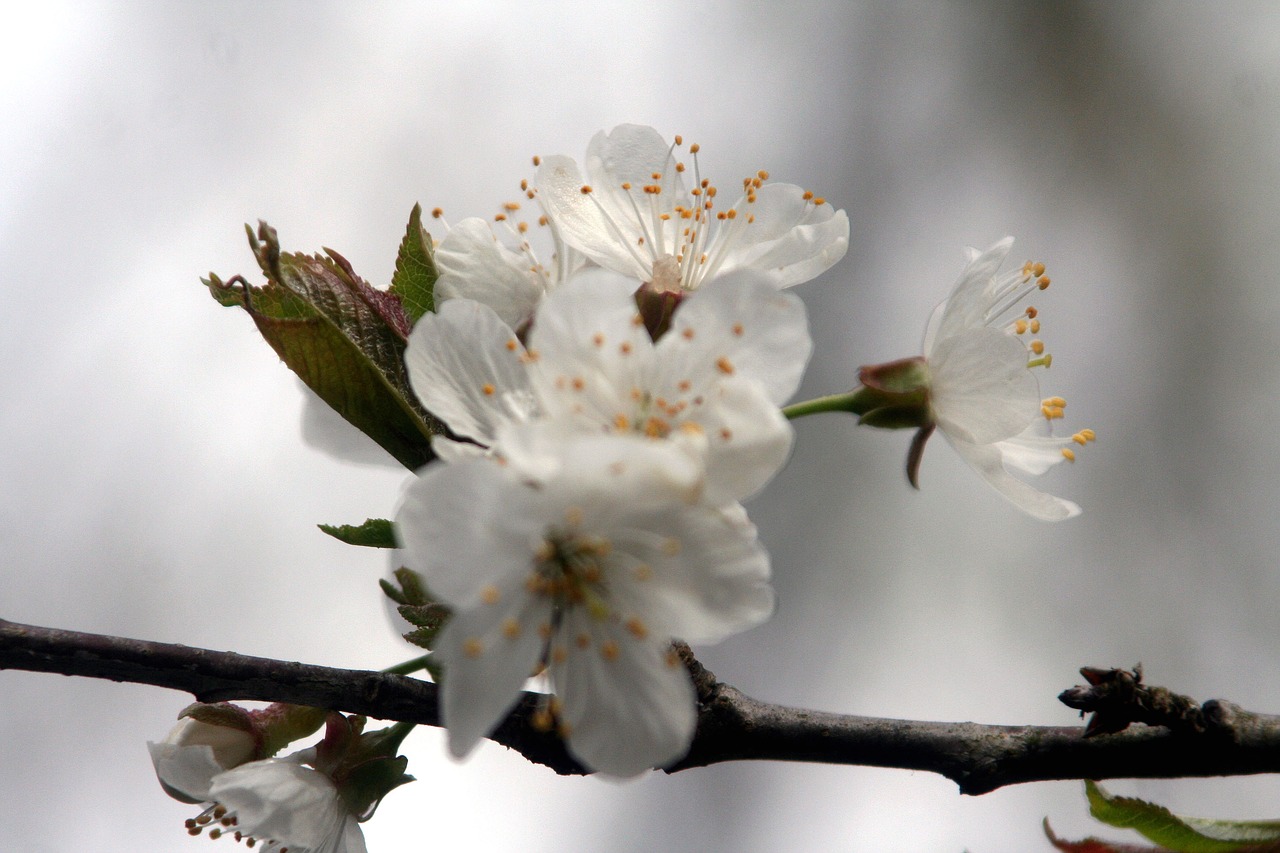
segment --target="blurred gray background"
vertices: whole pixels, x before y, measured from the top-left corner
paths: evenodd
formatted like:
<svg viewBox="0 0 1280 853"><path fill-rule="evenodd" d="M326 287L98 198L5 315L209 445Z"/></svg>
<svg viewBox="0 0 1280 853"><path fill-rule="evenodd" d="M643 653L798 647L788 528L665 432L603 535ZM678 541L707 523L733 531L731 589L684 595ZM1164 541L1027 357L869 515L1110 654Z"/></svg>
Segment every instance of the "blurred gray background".
<svg viewBox="0 0 1280 853"><path fill-rule="evenodd" d="M1084 516L1054 527L1029 520L998 498L937 439L925 455L920 494L903 482L907 435L869 431L835 415L802 422L793 463L749 508L773 554L780 607L769 624L701 653L717 675L759 698L850 713L1000 723L1073 724L1074 716L1054 699L1084 665L1144 665L1152 682L1280 712L1277 535L1276 340L1280 306L1280 8L1268 3L655 3L1 3L0 77L0 617L350 667L383 667L412 654L389 630L376 584L385 556L337 545L313 526L393 514L406 474L334 461L299 441L300 391L243 313L219 308L197 281L206 272L256 274L240 225L265 217L294 250L338 249L373 283L385 286L410 206L442 206L453 218L494 213L530 172L531 153L581 155L592 132L635 121L702 143L702 171L727 187L756 168L816 190L851 215L851 250L832 271L798 290L810 307L817 348L802 394L848 389L857 365L915 354L928 312L954 282L964 247L1016 235L1015 257L1046 261L1055 284L1040 302L1054 362L1042 390L1069 398L1067 427L1095 427L1099 440L1039 484L1084 505ZM366 829L371 850L1044 851L1040 819L1075 837L1094 831L1078 782L1025 785L970 799L934 775L860 768L744 763L621 784L557 777L489 744L463 765L447 759L436 731L419 732L407 744L418 783L392 794ZM193 810L167 799L155 784L143 741L163 736L188 698L160 689L0 671L0 849L39 853L209 849L181 830ZM1235 817L1280 817L1280 783L1264 778L1112 784L1180 810Z"/></svg>

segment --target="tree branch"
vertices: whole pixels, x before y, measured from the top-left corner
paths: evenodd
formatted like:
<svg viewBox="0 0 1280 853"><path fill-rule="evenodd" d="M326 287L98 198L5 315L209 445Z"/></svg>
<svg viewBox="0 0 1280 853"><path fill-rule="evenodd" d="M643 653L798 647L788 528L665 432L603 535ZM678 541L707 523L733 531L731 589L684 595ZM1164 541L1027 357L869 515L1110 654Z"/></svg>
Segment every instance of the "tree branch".
<svg viewBox="0 0 1280 853"><path fill-rule="evenodd" d="M834 714L763 703L721 683L682 647L699 695L698 728L688 756L667 769L667 773L734 760L777 760L886 767L936 772L956 782L964 794L982 794L1010 784L1058 779L1163 778L1280 772L1280 717L1254 714L1217 699L1199 707L1204 724L1197 728L1138 727L1088 738L1080 727L1009 726L911 721ZM190 693L199 701L255 700L288 702L384 719L440 726L437 685L400 675L308 665L189 647L23 625L0 619L0 668L84 676L165 687ZM540 699L527 692L490 738L561 774L585 773L555 735L532 724ZM1094 698L1113 716L1116 712L1114 691L1095 698L1088 687L1067 691L1075 706L1087 711ZM1125 683L1126 695L1138 695L1140 706L1153 689ZM1140 709L1133 721L1149 713Z"/></svg>

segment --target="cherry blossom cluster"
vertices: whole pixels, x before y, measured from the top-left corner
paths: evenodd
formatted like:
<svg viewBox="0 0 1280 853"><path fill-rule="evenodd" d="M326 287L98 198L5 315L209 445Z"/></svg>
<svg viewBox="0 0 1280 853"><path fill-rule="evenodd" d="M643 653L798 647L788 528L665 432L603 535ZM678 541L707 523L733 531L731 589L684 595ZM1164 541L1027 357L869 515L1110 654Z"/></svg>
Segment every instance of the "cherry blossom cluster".
<svg viewBox="0 0 1280 853"><path fill-rule="evenodd" d="M763 622L773 609L769 559L739 501L761 489L786 462L794 435L780 408L796 390L812 349L803 302L782 288L819 274L841 258L847 245L848 218L797 186L767 183L762 172L746 180L737 203L718 210L716 188L649 127L623 126L591 140L584 173L567 156L542 159L530 197L540 203L556 241L556 264L548 269L504 245L477 219L452 228L439 247L441 307L414 326L405 358L414 392L454 435L432 443L443 464L429 466L409 488L397 520L406 562L454 613L433 650L444 667L443 716L453 754L463 757L509 712L530 676L543 675L549 688L541 715L587 768L628 777L682 758L694 733L695 705L691 682L671 642L710 643Z"/></svg>
<svg viewBox="0 0 1280 853"><path fill-rule="evenodd" d="M928 322L922 355L861 368L853 390L789 406L813 350L804 303L788 288L822 274L842 258L848 246L849 218L813 192L752 172L728 195L702 173L698 145L667 141L651 127L623 125L593 137L581 165L565 155L534 159L536 175L493 221L464 218L427 251L438 272L432 301L409 330L403 363L416 402L448 429L430 440L435 458L407 486L394 526L398 561L429 593L427 608L444 619L420 639L441 682L441 715L453 756L464 757L507 716L529 686L541 697L532 722L559 735L584 768L624 778L679 761L689 749L697 721L695 690L674 643L713 643L766 621L774 607L769 556L742 506L780 471L793 447L792 419L821 411L853 412L865 426L914 429L907 474L914 486L925 442L937 430L998 493L1033 517L1057 521L1080 513L1077 504L1036 490L1013 474L1039 475L1094 440L1092 429L1055 436L1066 400L1041 397L1037 373L1052 363L1040 337L1041 314L1026 301L1051 283L1041 263L1002 272L1013 238L970 253L954 289ZM301 708L249 712L227 706L198 706L151 754L165 791L204 808L189 829L295 851L364 851L359 825L385 793L409 779L395 750L408 727L362 734L363 720ZM535 207L552 246L544 261L533 248L523 206ZM324 722L322 742L283 758L271 756Z"/></svg>

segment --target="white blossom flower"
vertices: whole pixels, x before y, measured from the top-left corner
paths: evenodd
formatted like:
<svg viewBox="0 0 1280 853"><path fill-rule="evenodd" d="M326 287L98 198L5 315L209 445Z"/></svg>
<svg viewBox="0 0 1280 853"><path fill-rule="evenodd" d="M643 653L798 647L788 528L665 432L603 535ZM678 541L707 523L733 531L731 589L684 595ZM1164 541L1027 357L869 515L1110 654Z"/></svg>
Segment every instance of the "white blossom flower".
<svg viewBox="0 0 1280 853"><path fill-rule="evenodd" d="M228 726L215 725L187 717L179 721L162 742L148 742L148 747L158 779L163 789L172 797L186 803L208 802L211 781L216 775L246 762L253 756L258 746L252 732Z"/></svg>
<svg viewBox="0 0 1280 853"><path fill-rule="evenodd" d="M219 774L213 778L208 798L213 804L198 817L188 822L189 832L195 836L207 830L210 838L228 835L257 841L259 850L298 853L366 853L363 834L356 817L346 807L333 780L327 775L300 762L314 750L308 750L288 758L254 761Z"/></svg>
<svg viewBox="0 0 1280 853"><path fill-rule="evenodd" d="M1095 438L1092 430L1082 430L1069 437L1047 435L1046 424L1062 417L1065 400L1055 397L1042 400L1033 370L1052 363L1038 335L1041 322L1036 308L1024 305L1027 296L1050 285L1042 264L1029 262L1017 270L1001 274L999 270L1011 250L1013 239L1009 236L984 251L970 250L969 260L949 298L936 310L927 330L923 349L929 376L929 401L935 423L962 458L1002 495L1028 514L1044 520L1060 520L1078 515L1081 509L1074 503L1037 490L1013 476L1008 469L1034 475L1042 474L1055 464L1074 459L1073 444L1082 446Z"/></svg>
<svg viewBox="0 0 1280 853"><path fill-rule="evenodd" d="M544 296L569 279L587 263L585 257L561 241L555 228L551 228L553 246L552 263L548 266L540 262L528 239L526 222L510 223L506 213L499 215L499 222L508 227L515 244L514 248L501 241L490 223L480 218L466 218L450 228L435 250L434 258L439 273L434 292L438 303L458 298L472 299L488 305L511 328L520 329L528 322ZM513 203L506 206L512 211L519 206Z"/></svg>
<svg viewBox="0 0 1280 853"><path fill-rule="evenodd" d="M795 185L767 183L768 174L762 170L744 179L741 197L729 207L721 206L717 186L700 175L697 144L690 146L692 187L686 189L685 178L691 168L676 156L684 141L678 136L671 146L652 127L622 124L608 133L598 132L588 145L584 175L572 158L562 156L544 157L535 179L537 197L563 240L595 263L666 291L694 290L718 274L737 269L753 269L767 276L779 288L814 279L842 258L848 247L849 224L846 214Z"/></svg>
<svg viewBox="0 0 1280 853"><path fill-rule="evenodd" d="M702 468L680 445L627 434L576 434L534 429L555 461L553 474L533 485L493 459L480 458L429 467L409 488L396 521L408 565L421 573L433 593L455 613L438 638L435 653L445 667L441 710L454 756L464 757L513 707L527 678L544 666L554 693L539 712L541 723L558 726L571 751L587 768L621 778L671 763L687 752L697 716L690 676L672 650L671 641L713 642L762 622L772 611L768 558L740 507L691 503Z"/></svg>
<svg viewBox="0 0 1280 853"><path fill-rule="evenodd" d="M812 347L802 302L792 295L779 292L759 275L744 271L714 280L679 306L669 331L654 344L639 317L629 280L598 269L581 275L548 297L537 312L526 349L509 326L486 305L469 300L449 300L433 315L423 316L411 334L405 359L411 382L423 405L446 423L455 434L491 448L503 426L539 419L555 422L558 429L594 433L633 434L701 443L705 450L709 503L726 503L757 491L785 463L793 432L778 408L796 389ZM468 446L440 438L432 445L445 460L468 455ZM508 460L515 460L516 446L505 449Z"/></svg>

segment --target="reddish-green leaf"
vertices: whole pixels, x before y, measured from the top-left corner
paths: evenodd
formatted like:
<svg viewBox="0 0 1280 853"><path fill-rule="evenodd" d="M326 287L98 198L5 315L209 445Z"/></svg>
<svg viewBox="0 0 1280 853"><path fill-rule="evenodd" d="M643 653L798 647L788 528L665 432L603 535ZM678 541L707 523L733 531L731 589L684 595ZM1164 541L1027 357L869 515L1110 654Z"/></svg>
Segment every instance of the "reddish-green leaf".
<svg viewBox="0 0 1280 853"><path fill-rule="evenodd" d="M204 281L220 304L245 308L276 353L318 396L407 467L415 469L431 460L430 437L443 431L443 425L423 408L410 389L403 358L411 322L398 294L375 289L356 275L346 260L330 249L324 257L281 252L275 230L261 222L256 237L249 228L249 242L268 283L254 287L238 275L225 283L215 275Z"/></svg>
<svg viewBox="0 0 1280 853"><path fill-rule="evenodd" d="M1095 782L1086 781L1086 791L1092 816L1112 826L1133 829L1165 850L1174 853L1280 853L1280 820L1244 821L1216 820L1175 815L1166 808L1139 799L1113 796Z"/></svg>

